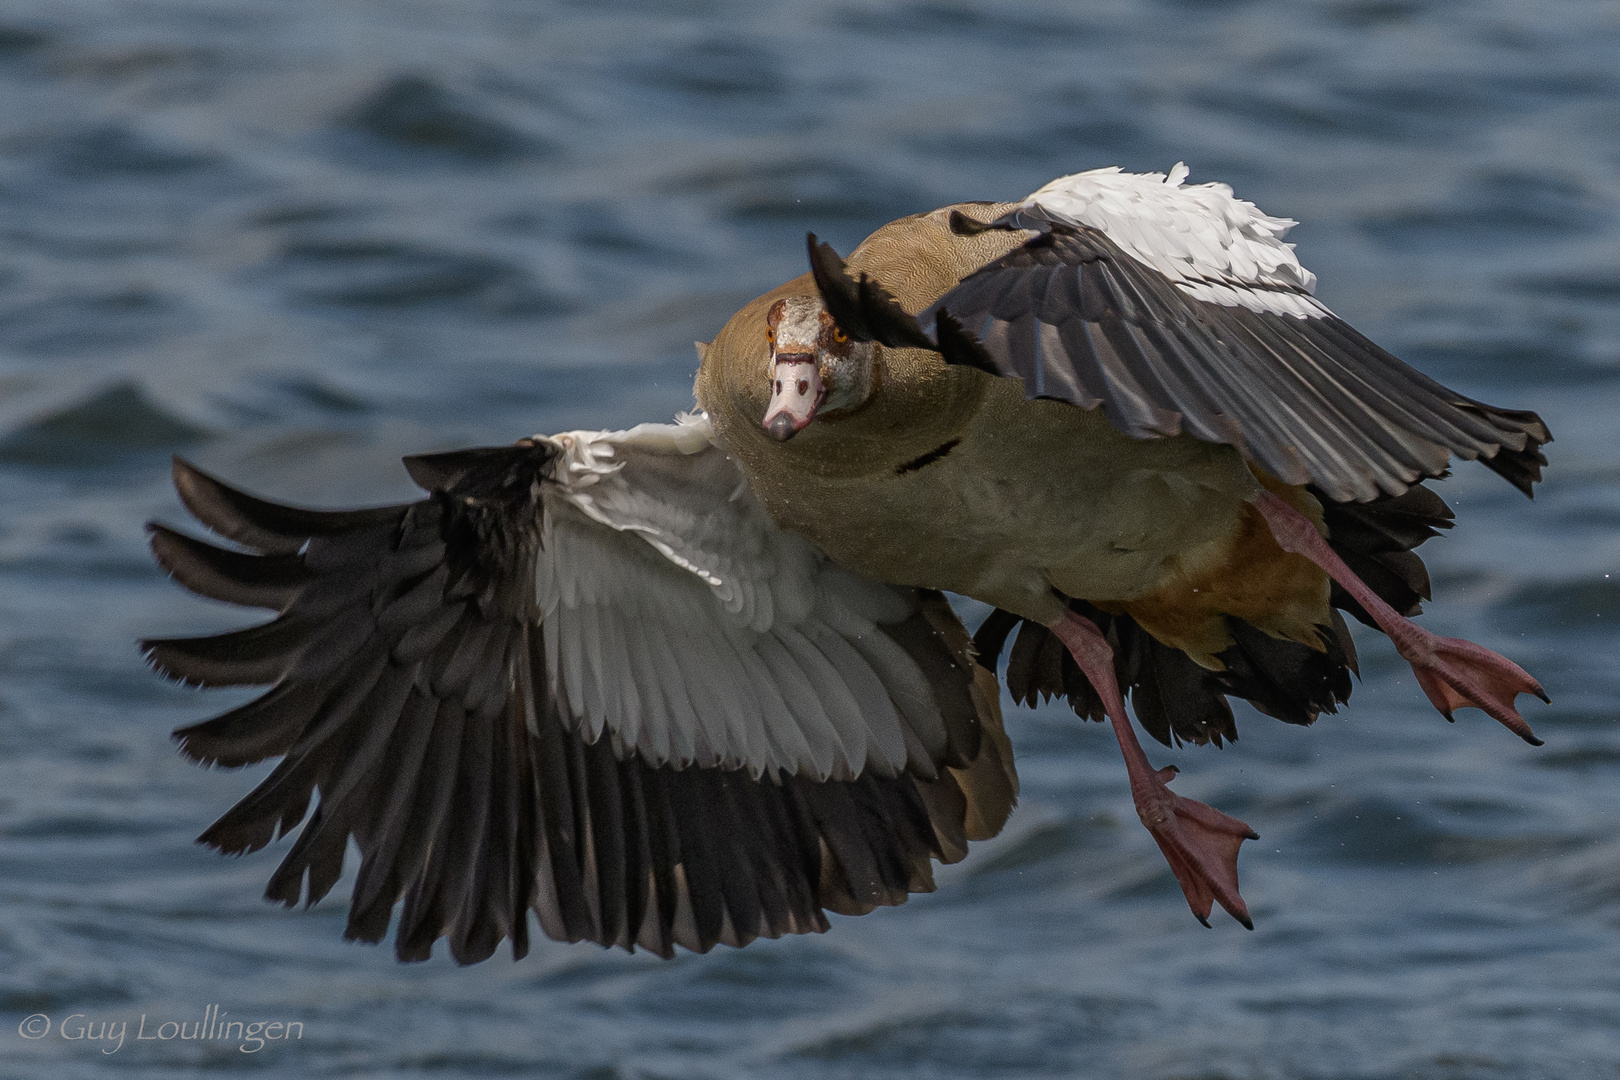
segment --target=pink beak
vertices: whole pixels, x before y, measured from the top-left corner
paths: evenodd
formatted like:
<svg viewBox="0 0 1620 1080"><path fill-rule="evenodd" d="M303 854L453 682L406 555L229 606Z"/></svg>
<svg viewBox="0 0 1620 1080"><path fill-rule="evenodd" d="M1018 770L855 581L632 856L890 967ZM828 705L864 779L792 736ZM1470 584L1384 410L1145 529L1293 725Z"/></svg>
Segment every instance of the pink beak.
<svg viewBox="0 0 1620 1080"><path fill-rule="evenodd" d="M786 441L810 424L824 395L824 389L813 353L782 353L775 356L773 391L763 422L766 432L779 441Z"/></svg>

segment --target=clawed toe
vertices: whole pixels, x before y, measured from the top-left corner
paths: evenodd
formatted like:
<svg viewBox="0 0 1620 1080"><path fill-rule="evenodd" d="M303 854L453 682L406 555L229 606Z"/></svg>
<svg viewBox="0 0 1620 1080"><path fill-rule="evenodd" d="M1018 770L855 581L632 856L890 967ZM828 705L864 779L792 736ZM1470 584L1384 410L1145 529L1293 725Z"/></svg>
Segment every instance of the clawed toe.
<svg viewBox="0 0 1620 1080"><path fill-rule="evenodd" d="M1513 704L1518 694L1529 693L1548 701L1540 683L1511 661L1472 642L1422 633L1422 639L1401 652L1412 665L1415 676L1430 701L1449 721L1458 707L1478 707L1532 745L1543 745Z"/></svg>
<svg viewBox="0 0 1620 1080"><path fill-rule="evenodd" d="M1174 776L1174 769L1158 770L1158 792L1136 792L1137 808L1181 886L1193 914L1206 926L1215 901L1246 928L1253 930L1253 922L1240 895L1237 874L1237 858L1242 841L1259 837L1247 824L1202 803L1176 795L1163 785Z"/></svg>

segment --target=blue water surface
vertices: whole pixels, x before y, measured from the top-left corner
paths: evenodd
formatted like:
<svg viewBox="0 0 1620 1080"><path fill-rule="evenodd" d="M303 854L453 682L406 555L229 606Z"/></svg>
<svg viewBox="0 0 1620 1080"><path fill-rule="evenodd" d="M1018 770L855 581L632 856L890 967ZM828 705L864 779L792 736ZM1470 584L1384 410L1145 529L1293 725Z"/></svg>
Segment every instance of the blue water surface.
<svg viewBox="0 0 1620 1080"><path fill-rule="evenodd" d="M335 1076L686 1078L1089 1077L1154 1080L1448 1080L1620 1077L1620 444L1620 9L1610 0L952 0L541 2L534 0L4 0L0 8L0 1072L8 1077ZM166 733L243 699L165 684L144 669L134 639L240 626L242 613L184 595L149 560L141 523L182 518L166 474L175 451L262 493L331 506L408 497L400 454L666 417L689 404L694 351L740 303L802 271L807 228L846 250L883 221L961 199L1016 199L1056 175L1102 165L1161 171L1178 162L1303 225L1292 234L1326 301L1361 330L1471 397L1543 413L1558 439L1533 504L1476 465L1437 486L1458 512L1458 529L1424 548L1437 593L1424 624L1504 651L1540 676L1555 704L1525 706L1547 746L1534 750L1473 710L1448 727L1380 637L1361 634L1362 679L1350 708L1302 730L1244 711L1235 747L1149 751L1184 770L1177 787L1255 825L1241 868L1258 929L1198 926L1133 812L1112 738L1057 706L1008 712L1025 795L1005 835L941 874L937 892L814 935L672 960L543 942L521 963L396 965L390 950L342 943L345 888L306 914L259 899L278 851L224 860L191 840L267 770L206 771L181 761ZM239 1020L302 1024L299 1037L264 1043L136 1038L172 1021L194 1027L211 1005ZM85 1024L127 1024L125 1043L61 1038Z"/></svg>

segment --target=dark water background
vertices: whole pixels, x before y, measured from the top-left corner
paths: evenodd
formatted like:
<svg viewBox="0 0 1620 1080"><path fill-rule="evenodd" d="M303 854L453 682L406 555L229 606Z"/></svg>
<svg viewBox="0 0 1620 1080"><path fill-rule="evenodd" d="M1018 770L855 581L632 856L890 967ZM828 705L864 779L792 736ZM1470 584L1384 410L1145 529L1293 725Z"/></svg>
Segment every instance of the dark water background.
<svg viewBox="0 0 1620 1080"><path fill-rule="evenodd" d="M232 1071L285 1076L801 1077L1408 1078L1620 1077L1620 678L1614 669L1620 597L1620 6L1601 0L1447 0L806 3L708 0L581 5L490 0L34 0L0 3L0 1073L9 1077L170 1076ZM299 914L258 899L277 853L225 861L190 841L263 773L205 772L178 759L167 731L240 700L166 686L142 668L135 637L230 627L243 616L184 596L149 563L140 523L181 517L165 469L175 450L260 491L333 505L408 495L400 453L665 417L688 403L693 351L744 300L801 271L806 228L846 249L884 220L963 198L1017 198L1057 174L1109 164L1163 171L1178 160L1303 226L1293 234L1328 303L1372 337L1473 397L1542 412L1557 436L1547 483L1533 504L1476 466L1441 485L1461 524L1425 548L1439 595L1425 624L1505 651L1543 678L1556 704L1525 706L1548 746L1533 750L1472 710L1446 726L1383 641L1361 637L1364 679L1348 711L1298 730L1246 712L1236 747L1149 752L1184 769L1180 789L1247 819L1264 837L1241 860L1257 930L1198 927L1131 807L1112 738L1055 708L1009 715L1026 794L1006 835L942 875L939 892L813 936L665 961L545 942L523 963L395 965L390 951L341 943L342 896ZM193 1022L213 1002L238 1019L302 1020L305 1038L246 1055L231 1045L128 1040L120 1051L16 1032L24 1016Z"/></svg>

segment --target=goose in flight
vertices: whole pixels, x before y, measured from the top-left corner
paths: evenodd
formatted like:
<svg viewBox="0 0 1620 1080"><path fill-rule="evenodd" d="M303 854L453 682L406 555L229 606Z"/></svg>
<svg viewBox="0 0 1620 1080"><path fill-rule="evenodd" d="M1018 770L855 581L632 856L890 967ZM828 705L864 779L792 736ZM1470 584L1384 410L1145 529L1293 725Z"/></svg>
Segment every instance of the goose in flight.
<svg viewBox="0 0 1620 1080"><path fill-rule="evenodd" d="M1281 238L1289 226L1215 184L1187 185L1181 164L1166 175L1097 170L1059 178L1018 203L964 203L884 224L845 258L809 237L810 272L746 304L700 352L695 415L618 432L574 432L406 461L424 501L347 513L298 509L255 499L178 460L174 478L184 505L231 548L152 525L156 558L190 590L279 614L233 634L143 643L159 671L200 685L269 685L258 700L175 733L189 758L228 767L281 758L267 778L200 838L227 853L250 852L303 825L267 889L271 900L315 903L338 881L350 836L361 853L346 935L379 942L402 899L394 940L401 959L423 959L442 935L461 963L527 947L527 911L550 937L670 952L827 928L825 912L862 913L932 887L931 860L951 861L1002 827L1018 785L997 705L999 656L1015 701L1061 696L1118 737L1136 807L1201 922L1217 904L1250 927L1236 872L1247 824L1169 790L1175 769L1151 766L1124 709L1163 744L1235 739L1229 696L1301 725L1347 701L1357 657L1341 611L1386 633L1441 713L1472 705L1536 743L1514 700L1542 687L1507 658L1411 624L1430 588L1415 548L1453 518L1423 480L1444 475L1452 458L1477 459L1529 494L1552 436L1534 413L1494 408L1445 389L1358 334L1311 295L1314 281ZM995 608L970 640L942 593L969 595Z"/></svg>

